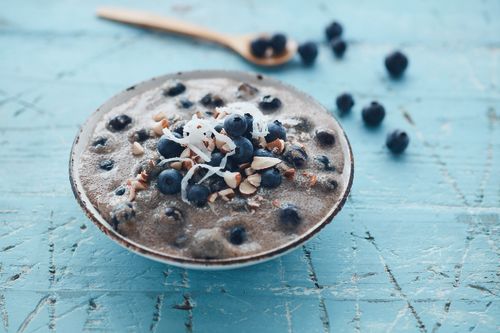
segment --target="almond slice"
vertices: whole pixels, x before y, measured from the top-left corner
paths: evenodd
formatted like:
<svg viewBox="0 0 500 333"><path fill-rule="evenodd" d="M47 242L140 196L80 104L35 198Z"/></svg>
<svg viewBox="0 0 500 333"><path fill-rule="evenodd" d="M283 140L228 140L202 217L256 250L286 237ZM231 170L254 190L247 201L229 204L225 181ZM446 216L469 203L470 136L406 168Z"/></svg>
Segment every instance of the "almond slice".
<svg viewBox="0 0 500 333"><path fill-rule="evenodd" d="M247 181L252 185L256 187L259 187L261 183L261 175L257 173L255 174L249 175L245 181Z"/></svg>
<svg viewBox="0 0 500 333"><path fill-rule="evenodd" d="M251 168L255 170L261 170L273 167L277 165L282 162L281 159L272 157L256 156L255 156L252 161Z"/></svg>
<svg viewBox="0 0 500 333"><path fill-rule="evenodd" d="M209 200L207 201L211 203L215 202L215 201L219 195L217 192L213 192L215 193L212 193L209 195L207 200Z"/></svg>
<svg viewBox="0 0 500 333"><path fill-rule="evenodd" d="M254 186L246 179L240 184L239 189L240 193L244 195L250 195L254 194L257 190L258 189Z"/></svg>
<svg viewBox="0 0 500 333"><path fill-rule="evenodd" d="M167 117L165 113L163 112L159 112L152 116L153 120L154 120L158 122L162 120L162 119L166 119Z"/></svg>
<svg viewBox="0 0 500 333"><path fill-rule="evenodd" d="M140 143L136 142L135 141L132 145L132 154L136 156L138 156L144 154L144 149Z"/></svg>
<svg viewBox="0 0 500 333"><path fill-rule="evenodd" d="M186 160L182 162L182 165L185 170L189 170L193 167L194 163L192 160Z"/></svg>
<svg viewBox="0 0 500 333"><path fill-rule="evenodd" d="M190 158L191 156L191 150L189 148L185 148L180 155L180 158Z"/></svg>
<svg viewBox="0 0 500 333"><path fill-rule="evenodd" d="M285 171L284 171L283 175L288 179L293 179L295 176L296 170L293 168L291 168L289 169Z"/></svg>
<svg viewBox="0 0 500 333"><path fill-rule="evenodd" d="M224 154L226 154L230 152L231 150L228 144L226 143L225 143L218 149Z"/></svg>
<svg viewBox="0 0 500 333"><path fill-rule="evenodd" d="M233 189L230 188L219 191L218 193L224 201L228 201L235 197L236 194L235 193Z"/></svg>
<svg viewBox="0 0 500 333"><path fill-rule="evenodd" d="M249 167L245 169L244 172L246 176L251 176L249 175L255 174L256 171L253 168Z"/></svg>
<svg viewBox="0 0 500 333"><path fill-rule="evenodd" d="M162 119L162 120L154 124L152 128L153 132L159 136L163 135L163 129L169 127L169 123L167 119Z"/></svg>
<svg viewBox="0 0 500 333"><path fill-rule="evenodd" d="M241 174L238 172L227 172L225 173L224 174L224 180L228 186L234 189L235 188L236 188L240 185L241 181Z"/></svg>
<svg viewBox="0 0 500 333"><path fill-rule="evenodd" d="M267 142L266 148L271 151L280 154L282 154L285 148L285 144L284 140L280 139L277 139L268 143Z"/></svg>
<svg viewBox="0 0 500 333"><path fill-rule="evenodd" d="M172 162L170 165L171 168L181 171L183 167L183 163L179 161L175 161L177 162Z"/></svg>

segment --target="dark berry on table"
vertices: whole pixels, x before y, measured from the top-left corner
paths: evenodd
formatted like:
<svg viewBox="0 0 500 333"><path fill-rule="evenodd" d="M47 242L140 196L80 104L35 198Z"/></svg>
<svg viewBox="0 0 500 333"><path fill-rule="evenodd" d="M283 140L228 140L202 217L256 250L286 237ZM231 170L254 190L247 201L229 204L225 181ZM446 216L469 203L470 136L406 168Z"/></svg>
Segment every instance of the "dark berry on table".
<svg viewBox="0 0 500 333"><path fill-rule="evenodd" d="M331 43L331 46L335 56L339 58L343 56L347 48L347 44L346 43L343 39L339 38L335 38Z"/></svg>
<svg viewBox="0 0 500 333"><path fill-rule="evenodd" d="M229 232L229 240L232 244L236 245L240 245L247 239L245 227L237 226L232 228L231 228Z"/></svg>
<svg viewBox="0 0 500 333"><path fill-rule="evenodd" d="M159 191L164 194L175 194L181 192L181 182L183 177L181 173L174 169L168 169L162 171L158 176L157 182L157 186Z"/></svg>
<svg viewBox="0 0 500 333"><path fill-rule="evenodd" d="M208 185L212 193L214 192L218 192L229 187L227 185L223 178L217 175L213 175L215 176L210 177L208 181Z"/></svg>
<svg viewBox="0 0 500 333"><path fill-rule="evenodd" d="M397 78L401 76L404 72L406 69L408 65L408 59L403 53L399 51L395 51L387 56L385 59L385 66L389 73L392 77Z"/></svg>
<svg viewBox="0 0 500 333"><path fill-rule="evenodd" d="M172 97L176 96L184 92L186 89L185 85L179 82L172 86L166 89L165 88L164 95Z"/></svg>
<svg viewBox="0 0 500 333"><path fill-rule="evenodd" d="M181 107L187 109L193 106L194 103L187 99L181 99L180 102L179 101Z"/></svg>
<svg viewBox="0 0 500 333"><path fill-rule="evenodd" d="M265 137L266 142L270 142L275 140L278 139L286 140L286 131L282 124L282 123L277 120L275 120L275 121L268 124L268 130L269 132Z"/></svg>
<svg viewBox="0 0 500 333"><path fill-rule="evenodd" d="M242 135L244 136L250 140L252 139L253 123L253 117L251 114L247 113L245 113L244 115L245 121L246 119L247 128L244 134Z"/></svg>
<svg viewBox="0 0 500 333"><path fill-rule="evenodd" d="M308 42L301 44L298 48L298 52L301 58L302 62L306 65L312 65L315 61L317 57L318 53L318 49L316 43L312 42Z"/></svg>
<svg viewBox="0 0 500 333"><path fill-rule="evenodd" d="M103 170L109 171L113 169L114 165L114 161L110 159L106 159L108 160L103 160L99 162L99 168Z"/></svg>
<svg viewBox="0 0 500 333"><path fill-rule="evenodd" d="M395 130L392 132L388 134L386 141L386 145L391 152L395 154L400 154L405 151L405 150L409 144L409 137L406 132L405 132L401 130Z"/></svg>
<svg viewBox="0 0 500 333"><path fill-rule="evenodd" d="M230 160L239 165L240 164L246 163L251 161L253 157L253 153L254 149L251 141L244 137L238 137L233 139L233 141L236 146L234 154L229 157Z"/></svg>
<svg viewBox="0 0 500 333"><path fill-rule="evenodd" d="M268 169L262 172L261 175L261 186L267 188L275 188L279 186L281 184L282 180L282 176L279 170L275 168L271 168L273 169Z"/></svg>
<svg viewBox="0 0 500 333"><path fill-rule="evenodd" d="M115 117L110 120L108 124L108 129L112 130L113 131L120 131L124 129L128 125L132 122L132 119L128 116L123 114Z"/></svg>
<svg viewBox="0 0 500 333"><path fill-rule="evenodd" d="M148 130L144 129L139 129L141 130L136 131L133 136L133 141L142 142L143 142L150 138L150 135Z"/></svg>
<svg viewBox="0 0 500 333"><path fill-rule="evenodd" d="M195 184L191 186L190 186L187 191L187 198L190 202L199 207L200 207L204 206L207 202L210 192L209 188L203 185L199 184Z"/></svg>
<svg viewBox="0 0 500 333"><path fill-rule="evenodd" d="M333 130L327 129L318 129L317 131L316 129L315 137L317 141L318 141L320 145L329 146L333 145L335 142L335 133Z"/></svg>
<svg viewBox="0 0 500 333"><path fill-rule="evenodd" d="M105 146L107 142L108 139L104 137L100 137L96 138L93 142L92 145L96 147L101 146Z"/></svg>
<svg viewBox="0 0 500 333"><path fill-rule="evenodd" d="M330 159L327 156L323 155L319 155L315 157L316 162L317 161L323 166L324 170L329 171L334 171L335 169L335 167L331 165Z"/></svg>
<svg viewBox="0 0 500 333"><path fill-rule="evenodd" d="M365 123L369 126L376 126L380 124L384 118L385 116L385 109L382 105L375 101L374 101L369 105L362 109L362 117Z"/></svg>
<svg viewBox="0 0 500 333"><path fill-rule="evenodd" d="M118 187L115 191L115 195L120 196L122 196L125 192L126 191L125 187L122 186Z"/></svg>
<svg viewBox="0 0 500 333"><path fill-rule="evenodd" d="M291 145L291 146L287 148L283 156L285 160L286 161L290 164L297 168L301 168L305 166L309 157L303 148L297 145Z"/></svg>
<svg viewBox="0 0 500 333"><path fill-rule="evenodd" d="M285 35L281 33L276 33L278 34L273 35L270 40L269 42L270 46L273 51L273 55L279 55L283 54L286 48L287 39Z"/></svg>
<svg viewBox="0 0 500 333"><path fill-rule="evenodd" d="M278 109L282 106L282 104L281 100L276 97L274 97L270 95L267 95L263 97L259 103L259 108L263 111L274 111Z"/></svg>
<svg viewBox="0 0 500 333"><path fill-rule="evenodd" d="M157 144L157 149L158 151L163 157L168 158L176 157L180 156L180 155L184 149L180 144L174 141L169 139L164 135L159 140ZM174 132L173 131L173 135L177 138L181 138L183 136L178 133Z"/></svg>
<svg viewBox="0 0 500 333"><path fill-rule="evenodd" d="M290 204L285 204L279 211L279 219L282 224L286 227L291 228L295 227L301 223L302 219L297 206Z"/></svg>
<svg viewBox="0 0 500 333"><path fill-rule="evenodd" d="M135 217L135 211L132 203L130 202L124 202L126 203L121 203L119 204L112 210L111 215L112 223L115 229L117 228L119 224L128 222L129 221Z"/></svg>
<svg viewBox="0 0 500 333"><path fill-rule="evenodd" d="M247 129L247 121L245 117L241 115L237 114L232 114L228 116L227 116L224 122L224 128L227 134L232 137L237 137L243 135Z"/></svg>
<svg viewBox="0 0 500 333"><path fill-rule="evenodd" d="M261 148L254 150L254 156L267 157L274 157L274 155L269 150Z"/></svg>
<svg viewBox="0 0 500 333"><path fill-rule="evenodd" d="M251 42L250 45L250 51L252 55L258 58L262 58L266 56L266 52L269 46L270 46L269 41L268 39L261 37L259 37Z"/></svg>
<svg viewBox="0 0 500 333"><path fill-rule="evenodd" d="M325 30L325 34L328 41L341 36L343 32L343 28L341 24L338 22L334 21L327 26Z"/></svg>
<svg viewBox="0 0 500 333"><path fill-rule="evenodd" d="M220 165L222 160L224 156L219 152L215 152L211 154L211 160L207 164L211 166L218 166Z"/></svg>
<svg viewBox="0 0 500 333"><path fill-rule="evenodd" d="M350 111L354 105L355 103L353 98L351 94L347 93L341 93L336 99L336 103L338 110L342 113L346 113Z"/></svg>

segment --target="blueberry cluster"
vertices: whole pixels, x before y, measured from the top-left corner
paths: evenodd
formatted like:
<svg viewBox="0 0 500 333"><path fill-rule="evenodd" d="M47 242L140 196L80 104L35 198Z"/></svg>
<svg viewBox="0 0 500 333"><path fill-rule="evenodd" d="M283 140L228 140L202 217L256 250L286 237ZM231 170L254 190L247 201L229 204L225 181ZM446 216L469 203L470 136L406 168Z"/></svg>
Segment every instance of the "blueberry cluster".
<svg viewBox="0 0 500 333"><path fill-rule="evenodd" d="M253 56L259 58L263 58L269 55L272 56L279 56L283 54L286 49L287 39L285 35L281 33L276 33L269 38L267 37L260 37L254 40L250 44L250 50Z"/></svg>

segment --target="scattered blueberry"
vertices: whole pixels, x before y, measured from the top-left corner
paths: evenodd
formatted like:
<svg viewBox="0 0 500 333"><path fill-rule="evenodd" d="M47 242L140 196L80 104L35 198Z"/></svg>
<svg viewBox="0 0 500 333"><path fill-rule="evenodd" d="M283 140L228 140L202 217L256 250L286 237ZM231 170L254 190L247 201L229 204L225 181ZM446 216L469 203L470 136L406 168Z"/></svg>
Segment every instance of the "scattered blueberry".
<svg viewBox="0 0 500 333"><path fill-rule="evenodd" d="M200 101L200 103L206 107L214 108L223 106L225 103L223 99L219 96L217 95L213 95L210 93L209 93L203 97Z"/></svg>
<svg viewBox="0 0 500 333"><path fill-rule="evenodd" d="M159 191L164 194L175 194L181 192L181 182L183 177L181 173L174 169L168 169L162 171L159 175L157 181L157 186Z"/></svg>
<svg viewBox="0 0 500 333"><path fill-rule="evenodd" d="M386 145L391 152L395 154L400 154L405 151L405 150L409 144L409 137L406 132L405 132L401 130L395 130L387 136L386 143Z"/></svg>
<svg viewBox="0 0 500 333"><path fill-rule="evenodd" d="M322 145L326 146L330 146L334 144L335 142L335 133L333 130L327 129L318 129L315 134L315 137L318 142Z"/></svg>
<svg viewBox="0 0 500 333"><path fill-rule="evenodd" d="M318 49L316 44L313 42L308 42L301 44L298 48L298 52L301 58L303 63L306 65L312 65L315 61L317 57L318 53Z"/></svg>
<svg viewBox="0 0 500 333"><path fill-rule="evenodd" d="M341 36L343 32L343 28L341 24L335 21L334 21L326 27L325 32L326 37L328 41L331 41L333 39Z"/></svg>
<svg viewBox="0 0 500 333"><path fill-rule="evenodd" d="M229 159L239 165L240 164L246 163L251 161L253 157L253 151L254 149L251 141L244 137L239 137L232 139L236 146L234 154L229 157Z"/></svg>
<svg viewBox="0 0 500 333"><path fill-rule="evenodd" d="M226 118L224 122L224 128L227 134L232 137L237 137L243 135L247 129L247 121L244 116L237 114L232 114L227 117Z"/></svg>
<svg viewBox="0 0 500 333"><path fill-rule="evenodd" d="M251 85L247 83L241 83L238 87L237 97L240 98L244 99L248 99L254 96L258 93L259 90Z"/></svg>
<svg viewBox="0 0 500 333"><path fill-rule="evenodd" d="M341 58L344 54L347 48L347 44L346 43L343 39L339 38L335 38L331 43L331 46L334 53L336 57Z"/></svg>
<svg viewBox="0 0 500 333"><path fill-rule="evenodd" d="M347 93L341 93L336 99L336 103L338 110L342 113L346 113L350 111L354 105L354 100L351 94Z"/></svg>
<svg viewBox="0 0 500 333"><path fill-rule="evenodd" d="M132 120L129 116L123 114L115 117L110 120L108 124L108 129L115 131L120 131L122 130L133 121Z"/></svg>
<svg viewBox="0 0 500 333"><path fill-rule="evenodd" d="M242 135L250 140L252 139L253 123L253 117L251 114L247 113L245 113L244 116L247 126L245 133Z"/></svg>
<svg viewBox="0 0 500 333"><path fill-rule="evenodd" d="M274 155L268 150L261 148L254 150L254 156L269 157L274 157Z"/></svg>
<svg viewBox="0 0 500 333"><path fill-rule="evenodd" d="M265 38L261 37L254 40L250 43L250 51L252 55L258 58L262 58L265 57L267 49L269 46L269 41Z"/></svg>
<svg viewBox="0 0 500 333"><path fill-rule="evenodd" d="M130 220L135 217L135 211L133 206L131 202L124 202L126 203L121 203L119 204L112 210L111 215L112 223L115 229L117 228L119 224L128 222Z"/></svg>
<svg viewBox="0 0 500 333"><path fill-rule="evenodd" d="M269 132L265 137L266 142L270 142L275 140L278 139L286 140L286 131L282 124L282 123L277 120L275 120L275 121L268 124L268 130Z"/></svg>
<svg viewBox="0 0 500 333"><path fill-rule="evenodd" d="M193 106L194 103L187 99L181 99L179 103L180 103L181 107L187 109Z"/></svg>
<svg viewBox="0 0 500 333"><path fill-rule="evenodd" d="M232 244L237 245L241 245L246 239L246 231L244 227L237 226L232 228L231 228L229 232L229 240Z"/></svg>
<svg viewBox="0 0 500 333"><path fill-rule="evenodd" d="M105 146L107 142L108 139L104 137L99 137L93 141L92 145L96 147L99 146Z"/></svg>
<svg viewBox="0 0 500 333"><path fill-rule="evenodd" d="M219 166L224 156L219 152L215 152L211 154L211 160L207 164L211 166Z"/></svg>
<svg viewBox="0 0 500 333"><path fill-rule="evenodd" d="M262 172L261 175L261 186L267 188L275 188L279 186L281 184L282 180L282 176L279 170L275 168L271 168L273 169L268 169Z"/></svg>
<svg viewBox="0 0 500 333"><path fill-rule="evenodd" d="M220 133L224 127L222 124L218 124L214 127L215 131L218 131L216 132Z"/></svg>
<svg viewBox="0 0 500 333"><path fill-rule="evenodd" d="M283 156L286 161L291 164L295 167L300 168L304 167L307 161L308 157L307 153L304 150L304 149L297 145L293 145L288 148Z"/></svg>
<svg viewBox="0 0 500 333"><path fill-rule="evenodd" d="M183 136L184 128L184 126L182 125L178 126L177 126L172 130L173 132L178 134L182 136L181 137Z"/></svg>
<svg viewBox="0 0 500 333"><path fill-rule="evenodd" d="M234 172L239 171L239 162L234 161L233 157L234 155L231 156L231 157L227 159L225 169L224 167L223 171L229 171Z"/></svg>
<svg viewBox="0 0 500 333"><path fill-rule="evenodd" d="M324 170L329 171L334 171L335 169L335 167L331 165L331 163L328 157L324 155L319 155L315 157L315 161L316 160L323 165Z"/></svg>
<svg viewBox="0 0 500 333"><path fill-rule="evenodd" d="M187 191L187 199L194 204L199 207L200 207L204 206L207 202L210 191L206 186L198 184L193 184L195 185L190 186Z"/></svg>
<svg viewBox="0 0 500 333"><path fill-rule="evenodd" d="M302 221L302 217L299 213L298 209L295 205L289 204L285 204L279 211L279 219L282 224L286 227L292 228L297 226Z"/></svg>
<svg viewBox="0 0 500 333"><path fill-rule="evenodd" d="M270 40L269 43L273 51L273 55L279 55L283 53L285 51L286 47L287 39L285 35L281 33L276 33L278 34L273 35Z"/></svg>
<svg viewBox="0 0 500 333"><path fill-rule="evenodd" d="M125 192L126 191L125 187L121 186L115 190L115 195L120 196L122 196Z"/></svg>
<svg viewBox="0 0 500 333"><path fill-rule="evenodd" d="M137 131L136 131L133 136L133 141L142 142L146 141L150 137L149 132L145 129L141 129Z"/></svg>
<svg viewBox="0 0 500 333"><path fill-rule="evenodd" d="M180 144L167 138L166 136L162 136L159 140L157 144L157 149L158 151L163 157L168 158L176 157L180 156L180 155L184 149ZM176 132L173 132L173 134L176 138L180 138L183 136Z"/></svg>
<svg viewBox="0 0 500 333"><path fill-rule="evenodd" d="M404 72L406 69L408 65L408 59L403 53L399 51L395 51L387 56L385 59L385 66L389 73L392 77L397 78L401 76Z"/></svg>
<svg viewBox="0 0 500 333"><path fill-rule="evenodd" d="M181 83L176 83L175 85L168 88L164 91L164 95L172 97L176 96L184 92L186 89L185 85Z"/></svg>
<svg viewBox="0 0 500 333"><path fill-rule="evenodd" d="M366 106L362 111L362 117L365 123L366 124L370 126L376 126L380 124L384 118L385 116L385 110L383 106L374 100L370 105Z"/></svg>
<svg viewBox="0 0 500 333"><path fill-rule="evenodd" d="M208 185L210 189L211 192L218 192L228 187L226 183L223 178L217 175L214 175L208 179Z"/></svg>
<svg viewBox="0 0 500 333"><path fill-rule="evenodd" d="M183 220L183 216L182 212L178 208L172 207L167 207L165 210L165 215L168 217L177 221L181 221Z"/></svg>
<svg viewBox="0 0 500 333"><path fill-rule="evenodd" d="M114 161L109 159L107 160L103 160L99 162L99 168L104 170L109 171L113 169L114 165Z"/></svg>
<svg viewBox="0 0 500 333"><path fill-rule="evenodd" d="M274 97L270 95L267 95L263 97L259 103L259 108L263 111L274 111L280 108L282 104L281 100L276 97Z"/></svg>

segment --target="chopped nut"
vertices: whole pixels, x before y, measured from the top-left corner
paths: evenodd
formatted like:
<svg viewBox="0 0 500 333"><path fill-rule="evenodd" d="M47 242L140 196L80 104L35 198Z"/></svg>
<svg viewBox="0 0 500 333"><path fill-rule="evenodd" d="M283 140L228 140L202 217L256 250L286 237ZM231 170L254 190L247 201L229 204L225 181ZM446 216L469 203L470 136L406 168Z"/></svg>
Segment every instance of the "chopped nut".
<svg viewBox="0 0 500 333"><path fill-rule="evenodd" d="M295 172L297 171L293 168L289 168L289 169L283 172L283 175L288 179L293 179L295 176Z"/></svg>
<svg viewBox="0 0 500 333"><path fill-rule="evenodd" d="M249 163L244 163L240 165L239 164L239 169L242 170L246 169L246 168L250 167L251 164L248 162Z"/></svg>
<svg viewBox="0 0 500 333"><path fill-rule="evenodd" d="M218 120L219 120L225 117L227 114L228 113L224 112L217 111L218 113L216 117L214 117Z"/></svg>
<svg viewBox="0 0 500 333"><path fill-rule="evenodd" d="M260 207L260 203L256 200L253 198L252 198L247 201L247 205L251 208L258 208Z"/></svg>
<svg viewBox="0 0 500 333"><path fill-rule="evenodd" d="M167 119L162 119L162 120L154 124L152 128L153 132L159 136L163 135L163 129L169 127L169 123Z"/></svg>
<svg viewBox="0 0 500 333"><path fill-rule="evenodd" d="M244 172L246 176L248 176L254 174L256 172L253 168L249 167L245 169Z"/></svg>
<svg viewBox="0 0 500 333"><path fill-rule="evenodd" d="M182 162L182 165L185 170L189 170L193 167L194 163L192 160L186 160Z"/></svg>
<svg viewBox="0 0 500 333"><path fill-rule="evenodd" d="M235 197L236 194L235 193L233 189L230 188L219 191L218 193L224 201L228 201Z"/></svg>
<svg viewBox="0 0 500 333"><path fill-rule="evenodd" d="M261 182L261 175L257 173L255 174L253 174L247 177L246 181L247 181L252 185L256 187L259 187Z"/></svg>
<svg viewBox="0 0 500 333"><path fill-rule="evenodd" d="M226 154L230 152L231 150L228 144L226 143L220 147L219 150L224 154Z"/></svg>
<svg viewBox="0 0 500 333"><path fill-rule="evenodd" d="M166 119L167 117L165 113L163 112L159 112L154 115L153 116L153 120L157 121L158 122L162 120L162 119Z"/></svg>
<svg viewBox="0 0 500 333"><path fill-rule="evenodd" d="M136 196L136 191L134 187L131 187L129 191L129 195L128 200L130 201L134 201Z"/></svg>
<svg viewBox="0 0 500 333"><path fill-rule="evenodd" d="M281 204L279 200L277 199L276 199L272 201L272 205L278 208L282 207L281 206Z"/></svg>
<svg viewBox="0 0 500 333"><path fill-rule="evenodd" d="M256 156L255 156L252 161L251 168L255 170L261 170L273 167L282 162L281 159L272 157Z"/></svg>
<svg viewBox="0 0 500 333"><path fill-rule="evenodd" d="M265 148L267 144L267 143L264 137L259 137L259 145L261 148Z"/></svg>
<svg viewBox="0 0 500 333"><path fill-rule="evenodd" d="M200 111L198 111L194 114L198 117L197 118L201 119L204 118L203 115L204 114Z"/></svg>
<svg viewBox="0 0 500 333"><path fill-rule="evenodd" d="M225 173L224 174L224 180L228 186L234 189L235 188L236 188L240 185L241 181L241 174L238 172L227 172Z"/></svg>
<svg viewBox="0 0 500 333"><path fill-rule="evenodd" d="M137 175L136 178L138 181L146 183L148 182L148 178L149 178L148 174L144 171L143 171Z"/></svg>
<svg viewBox="0 0 500 333"><path fill-rule="evenodd" d="M268 143L267 142L266 148L273 152L278 154L282 154L285 148L285 144L284 140L280 139L277 139Z"/></svg>
<svg viewBox="0 0 500 333"><path fill-rule="evenodd" d="M147 189L147 184L143 183L145 182L138 181L134 181L133 180L132 185L136 190L143 190Z"/></svg>
<svg viewBox="0 0 500 333"><path fill-rule="evenodd" d="M247 180L249 179L246 179L240 184L239 189L240 193L244 195L249 195L254 194L257 190L258 189Z"/></svg>
<svg viewBox="0 0 500 333"><path fill-rule="evenodd" d="M140 143L136 142L135 141L132 145L132 154L137 156L140 155L144 154L144 149Z"/></svg>
<svg viewBox="0 0 500 333"><path fill-rule="evenodd" d="M217 192L213 192L215 193L211 193L208 197L208 202L212 203L215 202L215 201L219 195Z"/></svg>
<svg viewBox="0 0 500 333"><path fill-rule="evenodd" d="M178 170L182 170L183 166L183 163L179 161L175 161L177 162L172 162L170 165L171 168Z"/></svg>
<svg viewBox="0 0 500 333"><path fill-rule="evenodd" d="M180 153L180 158L190 158L191 156L191 150L189 148L185 148L181 154Z"/></svg>
<svg viewBox="0 0 500 333"><path fill-rule="evenodd" d="M205 138L203 141L206 148L211 152L215 149L215 142L214 140L209 138Z"/></svg>
<svg viewBox="0 0 500 333"><path fill-rule="evenodd" d="M311 174L310 181L309 185L312 187L312 186L316 185L317 181L317 176L313 174L312 176Z"/></svg>

